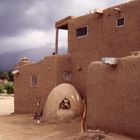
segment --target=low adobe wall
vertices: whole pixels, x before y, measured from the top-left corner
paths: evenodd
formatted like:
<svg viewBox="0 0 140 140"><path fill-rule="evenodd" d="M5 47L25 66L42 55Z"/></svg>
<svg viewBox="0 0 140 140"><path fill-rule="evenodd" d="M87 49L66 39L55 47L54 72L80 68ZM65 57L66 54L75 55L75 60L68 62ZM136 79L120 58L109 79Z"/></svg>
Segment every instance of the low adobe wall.
<svg viewBox="0 0 140 140"><path fill-rule="evenodd" d="M49 56L40 61L36 63L20 67L20 69L19 74L14 75L14 86L15 96L14 101L15 109L15 113L32 113L36 111L37 105L37 97L41 96L41 109L43 109L48 95L55 86L62 83L66 82L70 82L63 79L63 73L66 71L71 71L70 68L71 64L70 63L70 59L68 55L64 55L60 56L59 55L55 55L53 56ZM32 75L36 75L37 77L37 86L35 87L31 87L31 81L30 79ZM57 66L59 65L60 67Z"/></svg>
<svg viewBox="0 0 140 140"><path fill-rule="evenodd" d="M51 90L55 85L56 81L55 66L55 58L53 57L48 57L44 59L44 60L34 64L30 64L25 66L21 66L20 69L19 74L14 75L14 88L15 96L14 100L15 110L16 113L32 113L36 111L37 105L37 98L40 94L41 96L41 109L44 106L47 96ZM32 75L36 75L38 80L37 81L37 85L36 87L32 87L31 84L31 77Z"/></svg>
<svg viewBox="0 0 140 140"><path fill-rule="evenodd" d="M128 57L122 58L118 60L118 64L116 68L114 66L114 68L109 65L103 64L100 62L95 62L91 63L88 70L87 87L87 124L89 128L100 129L120 133L131 136L140 138L140 56L130 56Z"/></svg>

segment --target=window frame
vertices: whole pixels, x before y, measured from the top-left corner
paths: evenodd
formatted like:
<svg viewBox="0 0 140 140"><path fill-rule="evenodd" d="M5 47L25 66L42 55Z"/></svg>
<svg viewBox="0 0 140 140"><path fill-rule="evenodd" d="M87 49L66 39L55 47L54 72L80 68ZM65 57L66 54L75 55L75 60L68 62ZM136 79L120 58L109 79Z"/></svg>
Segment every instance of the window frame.
<svg viewBox="0 0 140 140"><path fill-rule="evenodd" d="M70 71L63 71L63 80L66 81L71 81L72 76L72 72Z"/></svg>
<svg viewBox="0 0 140 140"><path fill-rule="evenodd" d="M34 74L34 75L31 75L30 78L30 87L37 87L38 85L38 76ZM33 77L35 76L36 77L36 81L34 83L33 85L33 79L34 81ZM35 85L35 83L36 83L36 84Z"/></svg>
<svg viewBox="0 0 140 140"><path fill-rule="evenodd" d="M84 25L86 26L82 26L78 28L76 28L75 33L75 37L77 38L81 38L89 36L88 35L88 25ZM87 29L87 34L85 35L77 36L77 29L79 29L83 28L86 27Z"/></svg>
<svg viewBox="0 0 140 140"><path fill-rule="evenodd" d="M125 24L125 19L124 17L119 17L118 19L117 17L116 23L116 27L123 27ZM118 20L119 20L122 19L124 20L123 23L123 25L118 25Z"/></svg>

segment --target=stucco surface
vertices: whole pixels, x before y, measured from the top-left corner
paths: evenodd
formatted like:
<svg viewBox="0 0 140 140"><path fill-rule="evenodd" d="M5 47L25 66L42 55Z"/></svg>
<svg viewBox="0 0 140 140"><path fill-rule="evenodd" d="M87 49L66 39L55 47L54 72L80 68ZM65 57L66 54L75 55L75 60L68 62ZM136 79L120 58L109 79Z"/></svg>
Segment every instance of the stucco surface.
<svg viewBox="0 0 140 140"><path fill-rule="evenodd" d="M103 15L95 14L89 14L82 16L76 18L69 21L68 28L68 49L71 57L72 69L73 76L72 79L73 84L78 90L83 97L86 98L86 88L87 70L89 63L93 61L100 61L102 57L108 57L106 56L115 57L121 57L128 56L132 51L136 51L140 50L140 33L139 35L140 27L139 25L140 21L140 2L139 0L135 0L128 3L123 4L119 6L114 6L121 9L120 13L114 11L113 9L114 7L104 10L104 11ZM83 36L77 38L75 33L77 28L83 27L84 26L88 26L88 32L87 36ZM121 17L124 17L125 22L124 26L118 27L116 27L116 20ZM81 66L82 70L78 72L77 67Z"/></svg>
<svg viewBox="0 0 140 140"><path fill-rule="evenodd" d="M100 127L125 134L131 134L129 135L139 136L140 117L139 114L139 80L139 57L129 57L120 59L117 67L113 68L96 62L91 64L88 72L88 68L89 64L94 61L100 61L102 57L116 57L118 58L128 56L133 51L140 51L140 25L139 27L140 19L140 0L135 0L115 7L122 9L119 13L113 10L114 7L106 9L102 15L96 14L89 14L72 19L68 23L68 55L63 56L57 55L47 57L35 64L27 64L26 66L20 67L20 72L14 76L15 80L15 112L20 113L33 113L36 109L37 97L41 94L41 108L43 109L47 98L52 89L56 86L62 83L71 83L78 91L82 98L87 99L88 111L88 116L87 120L89 126ZM76 29L83 26L88 26L88 36L76 38L75 33ZM37 87L30 87L30 75L37 75L38 79L38 83ZM124 26L116 27L116 20L121 17L124 17L125 22ZM63 77L64 72L68 72L71 73L71 77L69 81L65 81Z"/></svg>
<svg viewBox="0 0 140 140"><path fill-rule="evenodd" d="M124 134L124 135L128 135L140 138L140 87L139 83L140 79L140 56L130 56L128 57L122 58L118 60L118 63L117 67L113 67L109 65L103 64L100 62L95 62L91 63L88 70L87 91L87 121L88 127L97 128L98 128Z"/></svg>
<svg viewBox="0 0 140 140"><path fill-rule="evenodd" d="M22 66L21 65L19 74L14 75L14 87L15 97L14 101L15 107L15 112L18 113L32 113L36 111L37 105L37 99L40 95L41 99L41 109L43 109L48 95L55 86L61 83L66 82L71 82L69 81L65 81L63 78L63 72L66 71L70 71L70 69L69 56L61 55L63 56L49 56L38 62L38 63L26 65L27 66ZM32 75L36 75L37 77L37 86L35 87L31 87L31 77ZM59 78L56 77L60 76L59 77Z"/></svg>
<svg viewBox="0 0 140 140"><path fill-rule="evenodd" d="M20 67L20 73L17 75L15 75L15 112L34 112L36 105L36 96L42 94L42 108L44 107L46 99L51 90L57 85L66 82L70 83L75 86L78 91L83 98L87 99L86 90L87 75L88 65L93 61L99 61L103 57L111 56L114 57L123 57L129 55L132 51L136 51L140 50L140 36L139 32L140 28L139 24L140 22L140 0L136 0L115 7L122 9L120 13L114 11L113 7L106 9L102 15L97 14L93 13L78 17L72 19L68 21L68 55L64 56L56 55L47 57L37 63L33 64L29 64L24 67ZM81 26L88 26L88 32L87 36L77 38L75 34L77 28L83 27ZM37 88L30 88L30 82L29 78L32 74L37 75L39 80ZM65 81L63 78L63 73L66 71L71 72L72 76L70 81ZM124 17L125 22L124 26L116 27L116 20L121 17ZM28 96L28 98L25 97Z"/></svg>

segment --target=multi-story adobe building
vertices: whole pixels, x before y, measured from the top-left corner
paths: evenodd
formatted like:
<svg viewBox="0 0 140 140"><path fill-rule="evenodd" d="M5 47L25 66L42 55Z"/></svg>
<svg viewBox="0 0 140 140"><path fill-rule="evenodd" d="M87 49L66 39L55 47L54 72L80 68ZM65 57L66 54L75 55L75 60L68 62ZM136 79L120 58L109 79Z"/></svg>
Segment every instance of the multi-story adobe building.
<svg viewBox="0 0 140 140"><path fill-rule="evenodd" d="M96 11L92 13L78 17L74 17L70 16L56 22L56 39L55 54L46 57L42 60L36 63L31 63L25 58L21 60L15 75L14 74L15 84L14 86L15 90L15 112L20 113L31 113L35 111L35 106L36 98L37 94L42 96L42 108L44 107L46 99L51 90L56 86L62 83L69 83L73 85L78 91L80 93L81 97L86 99L87 103L87 109L89 106L88 115L89 120L88 123L91 128L92 117L96 118L95 115L98 112L95 108L96 112L92 111L92 101L98 105L96 97L96 102L89 100L92 99L92 92L95 93L93 86L98 93L97 87L100 87L95 83L102 85L104 78L107 78L108 76L101 77L102 74L91 76L89 78L89 73L91 67L90 62L100 61L103 57L113 57L118 58L127 56L131 54L131 52L138 51L140 50L140 1L136 0L120 5L106 9L102 11ZM59 30L68 30L68 55L58 55L58 36ZM96 128L97 127L113 129L113 126L108 126L104 123L101 124L95 123ZM111 121L110 117L110 124L117 125L118 121L114 122L116 120ZM130 128L130 134L137 136L140 135L137 133L133 133ZM127 67L124 71L125 75L130 70ZM95 74L97 64L95 64L94 70L92 74ZM140 117L140 112L136 112L138 113L136 118ZM101 117L100 120L96 119L93 119L95 122L103 119ZM87 79L93 77L94 81ZM118 125L115 130L119 131ZM103 79L98 83L100 78ZM118 89L119 87L117 84L116 86ZM111 71L108 71L108 75ZM108 113L104 111L104 114ZM97 65L97 70L99 70ZM109 93L111 88L111 87L107 87L110 88ZM118 100L116 101L120 104ZM94 83L92 86L92 82ZM96 76L98 79L97 81ZM118 65L119 68L119 62ZM91 89L91 91L88 90ZM102 110L102 108L99 109ZM113 113L112 116L113 119Z"/></svg>

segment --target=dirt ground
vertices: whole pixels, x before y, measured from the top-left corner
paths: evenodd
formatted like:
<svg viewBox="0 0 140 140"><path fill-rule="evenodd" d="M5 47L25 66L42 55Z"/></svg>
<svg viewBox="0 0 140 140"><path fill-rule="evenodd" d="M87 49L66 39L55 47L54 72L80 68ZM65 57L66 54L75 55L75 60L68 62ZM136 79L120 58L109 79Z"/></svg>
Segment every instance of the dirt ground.
<svg viewBox="0 0 140 140"><path fill-rule="evenodd" d="M0 96L0 115L7 115L13 112L14 112L14 97L10 97Z"/></svg>
<svg viewBox="0 0 140 140"><path fill-rule="evenodd" d="M31 119L32 115L30 114L22 115L16 114L10 115L11 111L12 113L14 109L13 103L13 99L12 97L4 98L0 97L0 140L102 140L134 140L132 139L110 133L108 134L101 133L101 135L105 138L94 137L94 139L90 137L89 139L88 135L90 134L84 133L79 133L80 131L80 120L78 119L71 122L62 123L54 124L41 123L40 125L37 125L35 120Z"/></svg>

